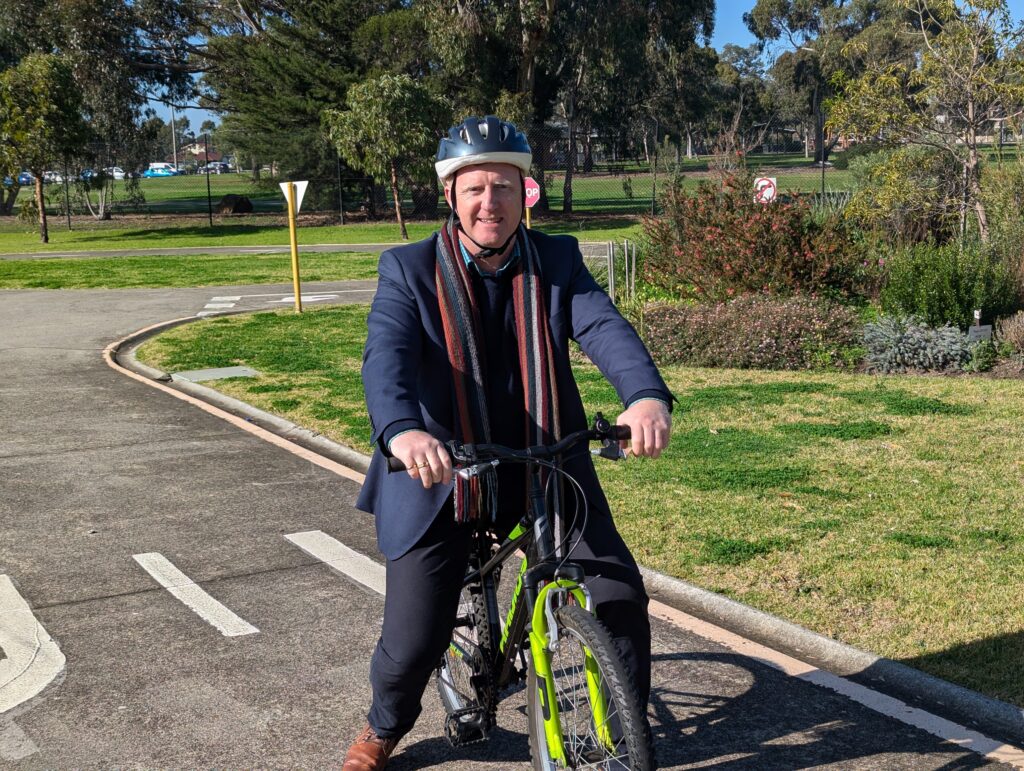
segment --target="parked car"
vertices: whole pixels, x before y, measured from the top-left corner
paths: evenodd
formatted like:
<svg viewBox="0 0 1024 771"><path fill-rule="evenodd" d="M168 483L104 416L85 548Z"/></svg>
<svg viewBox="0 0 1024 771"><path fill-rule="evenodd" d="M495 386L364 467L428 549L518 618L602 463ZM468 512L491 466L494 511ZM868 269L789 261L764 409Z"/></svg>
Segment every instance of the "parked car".
<svg viewBox="0 0 1024 771"><path fill-rule="evenodd" d="M26 171L21 171L17 176L18 184L22 186L28 186L34 183L35 178L30 172Z"/></svg>
<svg viewBox="0 0 1024 771"><path fill-rule="evenodd" d="M149 168L144 171L142 177L149 178L175 176L181 173L173 164L163 162L150 163Z"/></svg>
<svg viewBox="0 0 1024 771"><path fill-rule="evenodd" d="M116 180L123 180L127 177L124 171L121 167L115 166L113 167L108 167L103 170L105 174Z"/></svg>
<svg viewBox="0 0 1024 771"><path fill-rule="evenodd" d="M57 183L59 184L64 182L64 178L62 173L54 171L45 171L43 175L43 180L45 184L53 183Z"/></svg>
<svg viewBox="0 0 1024 771"><path fill-rule="evenodd" d="M203 174L209 173L210 174L218 174L227 173L231 170L229 164L222 162L212 162L204 166L199 168L198 173Z"/></svg>

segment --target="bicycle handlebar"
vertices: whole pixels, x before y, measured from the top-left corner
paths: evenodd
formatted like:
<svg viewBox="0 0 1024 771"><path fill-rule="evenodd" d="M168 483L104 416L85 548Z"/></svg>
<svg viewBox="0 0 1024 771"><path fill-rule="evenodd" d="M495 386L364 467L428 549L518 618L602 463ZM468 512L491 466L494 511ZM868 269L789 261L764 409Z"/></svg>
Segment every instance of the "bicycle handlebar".
<svg viewBox="0 0 1024 771"><path fill-rule="evenodd" d="M631 434L628 426L611 425L599 411L595 416L593 427L573 433L554 444L533 446L518 450L495 444L463 444L454 440L443 443L456 465L466 466L494 460L546 460L556 456L584 441L602 441L602 449L599 454L610 459L618 457L617 441L630 439ZM392 456L387 458L388 471L406 470L405 464L398 458Z"/></svg>

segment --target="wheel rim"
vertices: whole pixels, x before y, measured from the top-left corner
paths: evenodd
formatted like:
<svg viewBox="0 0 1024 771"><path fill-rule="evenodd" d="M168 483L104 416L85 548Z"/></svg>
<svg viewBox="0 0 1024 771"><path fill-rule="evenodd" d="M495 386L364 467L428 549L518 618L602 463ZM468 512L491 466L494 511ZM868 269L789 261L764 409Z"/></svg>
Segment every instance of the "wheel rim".
<svg viewBox="0 0 1024 771"><path fill-rule="evenodd" d="M560 631L558 649L551 653L551 667L555 688L564 745L570 769L600 769L604 771L627 771L630 767L628 750L618 727L618 704L606 692L607 714L605 722L619 737L612 751L599 739L590 702L585 663L585 644L582 638L572 630L562 627ZM544 738L544 727L540 709L534 709L535 735L541 738L535 751L544 770L554 771L564 767L552 758Z"/></svg>

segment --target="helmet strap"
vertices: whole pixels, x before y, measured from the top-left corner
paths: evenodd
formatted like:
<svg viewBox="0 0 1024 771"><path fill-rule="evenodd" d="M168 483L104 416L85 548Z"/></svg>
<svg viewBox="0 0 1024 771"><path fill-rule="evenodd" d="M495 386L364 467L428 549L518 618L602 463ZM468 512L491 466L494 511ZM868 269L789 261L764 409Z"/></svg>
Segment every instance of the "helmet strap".
<svg viewBox="0 0 1024 771"><path fill-rule="evenodd" d="M456 205L456 194L455 183L453 179L450 192L452 213L456 228L468 238L480 251L470 256L477 258L481 258L485 259L501 253L505 250L518 233L518 226L500 247L485 247L478 242L462 227ZM525 180L521 171L519 173L522 192L522 211L525 212Z"/></svg>
<svg viewBox="0 0 1024 771"><path fill-rule="evenodd" d="M497 255L504 251L518 234L518 228L508 237L504 243L497 247L486 247L482 245L470 236L468 232L463 228L456 217L456 228L463 234L480 250L471 256L475 258L488 258Z"/></svg>

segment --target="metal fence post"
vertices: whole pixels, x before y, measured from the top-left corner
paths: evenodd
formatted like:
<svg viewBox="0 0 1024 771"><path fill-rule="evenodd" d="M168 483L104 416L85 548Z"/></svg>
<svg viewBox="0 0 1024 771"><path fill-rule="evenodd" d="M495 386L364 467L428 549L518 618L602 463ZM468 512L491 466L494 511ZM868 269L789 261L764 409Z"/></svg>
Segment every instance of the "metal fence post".
<svg viewBox="0 0 1024 771"><path fill-rule="evenodd" d="M608 245L608 292L609 296L614 303L615 300L615 243L609 240Z"/></svg>
<svg viewBox="0 0 1024 771"><path fill-rule="evenodd" d="M340 222L341 226L345 224L343 187L342 183L341 166L341 157L337 155L336 159L337 179L338 183L339 205Z"/></svg>
<svg viewBox="0 0 1024 771"><path fill-rule="evenodd" d="M208 133L204 135L204 148L206 176L206 181L208 204L208 212L209 224L211 228L213 227L212 210L212 198L210 178L210 161L209 156Z"/></svg>
<svg viewBox="0 0 1024 771"><path fill-rule="evenodd" d="M72 225L70 204L69 191L69 174L67 161L65 158L64 167L64 182L65 202L65 206L67 221L67 226L69 231L72 230Z"/></svg>

